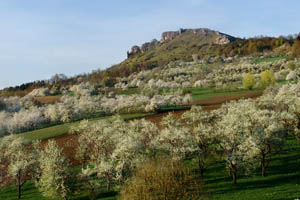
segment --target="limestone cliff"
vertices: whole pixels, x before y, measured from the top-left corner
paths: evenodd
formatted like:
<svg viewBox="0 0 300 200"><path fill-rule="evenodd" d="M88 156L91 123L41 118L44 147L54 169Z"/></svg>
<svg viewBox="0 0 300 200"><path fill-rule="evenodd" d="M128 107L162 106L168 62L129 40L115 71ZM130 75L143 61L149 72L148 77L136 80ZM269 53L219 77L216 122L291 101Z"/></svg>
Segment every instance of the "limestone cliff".
<svg viewBox="0 0 300 200"><path fill-rule="evenodd" d="M128 50L127 55L129 57L136 54L143 53L147 51L151 50L160 45L161 45L188 34L194 35L197 39L203 41L207 40L207 44L211 44L224 45L229 43L235 40L235 38L229 35L216 31L211 30L206 28L192 29L184 29L181 28L177 31L173 31L163 32L160 41L155 40L155 39L150 42L145 43L140 47L136 45L132 47L130 53Z"/></svg>

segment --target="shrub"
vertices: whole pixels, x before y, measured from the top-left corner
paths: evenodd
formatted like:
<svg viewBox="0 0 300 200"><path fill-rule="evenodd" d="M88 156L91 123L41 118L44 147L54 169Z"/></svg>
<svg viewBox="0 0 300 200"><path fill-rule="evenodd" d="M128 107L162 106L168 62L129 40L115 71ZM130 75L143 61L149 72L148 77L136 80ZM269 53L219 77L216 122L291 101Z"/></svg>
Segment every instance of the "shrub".
<svg viewBox="0 0 300 200"><path fill-rule="evenodd" d="M247 73L249 74L246 74L245 78L244 76L242 83L243 81L243 85L245 88L250 90L253 89L253 88L255 84L255 79L253 74L251 73Z"/></svg>
<svg viewBox="0 0 300 200"><path fill-rule="evenodd" d="M261 73L261 83L265 86L273 85L275 82L275 77L273 73L273 71L269 70L265 70L265 71Z"/></svg>
<svg viewBox="0 0 300 200"><path fill-rule="evenodd" d="M289 63L287 67L291 70L293 71L297 68L296 67L295 63Z"/></svg>
<svg viewBox="0 0 300 200"><path fill-rule="evenodd" d="M206 199L205 197L201 197L200 194L199 185L196 180L194 175L189 171L180 163L167 158L159 158L161 159L147 161L138 167L134 176L126 182L122 189L121 188L119 199L126 200L134 200L147 199L158 200L165 199L169 200L184 199Z"/></svg>

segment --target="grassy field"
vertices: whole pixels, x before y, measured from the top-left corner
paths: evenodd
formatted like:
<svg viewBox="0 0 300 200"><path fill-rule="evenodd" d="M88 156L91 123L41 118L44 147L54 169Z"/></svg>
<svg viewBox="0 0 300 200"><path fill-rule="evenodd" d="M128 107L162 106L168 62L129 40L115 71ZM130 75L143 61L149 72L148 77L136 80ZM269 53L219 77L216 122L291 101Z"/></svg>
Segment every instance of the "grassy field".
<svg viewBox="0 0 300 200"><path fill-rule="evenodd" d="M238 89L231 91L222 90L218 90L215 88L189 88L184 90L186 91L184 92L188 92L192 94L193 101L196 101L202 99L219 96L230 95L237 94L241 94L246 92L250 90L242 89Z"/></svg>
<svg viewBox="0 0 300 200"><path fill-rule="evenodd" d="M234 91L232 92L219 92L209 93L205 93L199 92L192 94L193 100L196 101L202 99L208 98L211 97L223 96L228 95L238 94L242 94L246 92L247 91Z"/></svg>
<svg viewBox="0 0 300 200"><path fill-rule="evenodd" d="M19 134L18 135L25 138L29 140L42 140L50 138L68 133L68 132L72 126L75 126L79 124L80 123L79 121L77 122L67 123L50 127L36 130L23 133ZM135 113L133 114L122 114L121 117L122 119L127 120L138 118L151 115L155 114L153 113ZM100 118L89 119L89 122L92 123L97 122L95 121L101 120L108 117L98 117Z"/></svg>
<svg viewBox="0 0 300 200"><path fill-rule="evenodd" d="M260 168L258 167L251 176L238 176L238 185L233 185L232 182L231 177L228 176L224 161L218 161L211 163L205 172L205 179L204 190L209 194L209 199L216 200L277 200L292 200L300 198L300 169L299 171L300 163L300 146L294 137L290 136L285 146L280 154L273 156L268 167L264 178L260 176ZM44 199L35 187L33 182L29 182L24 185L23 196L23 200L29 200ZM16 187L13 186L0 189L0 200L11 200L16 199ZM112 192L108 193L104 192L104 188L102 188L98 196L97 200L115 200L118 192ZM70 199L79 200L87 199L87 195L85 192ZM187 165L193 170L197 171L197 164L191 161L187 161Z"/></svg>
<svg viewBox="0 0 300 200"><path fill-rule="evenodd" d="M279 60L289 58L286 56L274 56L276 57L263 58L259 58L253 61L252 64L259 64L265 62L275 62Z"/></svg>

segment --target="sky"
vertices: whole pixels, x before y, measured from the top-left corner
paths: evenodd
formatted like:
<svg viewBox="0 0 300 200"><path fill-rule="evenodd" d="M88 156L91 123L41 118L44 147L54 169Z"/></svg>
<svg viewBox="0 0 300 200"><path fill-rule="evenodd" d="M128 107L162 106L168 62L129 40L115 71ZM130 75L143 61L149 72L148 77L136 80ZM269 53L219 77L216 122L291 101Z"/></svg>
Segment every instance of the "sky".
<svg viewBox="0 0 300 200"><path fill-rule="evenodd" d="M229 34L238 37L244 38L262 35L276 36L300 33L300 17L298 13L300 6L299 0L216 0L126 0L41 0L0 0L0 88L17 85L31 81L48 79L56 73L62 73L68 76L91 72L96 69L104 69L120 62L126 58L126 52L134 45L140 45L155 38L160 39L162 32L178 30L180 28L207 28Z"/></svg>

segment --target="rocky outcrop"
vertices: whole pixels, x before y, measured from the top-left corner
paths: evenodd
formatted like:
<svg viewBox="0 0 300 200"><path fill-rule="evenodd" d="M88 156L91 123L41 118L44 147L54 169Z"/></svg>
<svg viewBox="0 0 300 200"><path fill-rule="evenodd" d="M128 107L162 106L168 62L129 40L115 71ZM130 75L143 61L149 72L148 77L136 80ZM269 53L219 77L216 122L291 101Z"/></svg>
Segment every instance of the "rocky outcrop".
<svg viewBox="0 0 300 200"><path fill-rule="evenodd" d="M218 36L215 41L214 43L216 44L223 45L227 44L235 40L235 38L229 35L224 34L219 32L216 32L217 36Z"/></svg>
<svg viewBox="0 0 300 200"><path fill-rule="evenodd" d="M197 29L179 29L178 31L174 31L166 32L162 33L162 37L160 41L162 43L175 39L176 37L180 37L182 34L187 33L192 33L198 36L199 37L207 37L212 36L210 37L216 36L216 38L214 42L214 44L217 44L222 45L227 44L234 40L235 40L235 38L231 36L221 33L222 32L213 31L209 29L204 28L201 28Z"/></svg>
<svg viewBox="0 0 300 200"><path fill-rule="evenodd" d="M130 53L128 50L127 52L127 56L128 58L133 55L137 54L141 52L141 48L139 46L136 45L132 46Z"/></svg>
<svg viewBox="0 0 300 200"><path fill-rule="evenodd" d="M154 39L150 42L145 43L140 47L136 45L135 45L132 47L130 52L128 51L127 50L127 54L128 59L129 57L140 53L144 53L145 52L153 49L158 45L161 43L155 39Z"/></svg>
<svg viewBox="0 0 300 200"><path fill-rule="evenodd" d="M160 42L164 42L172 40L178 36L179 34L179 32L175 31L177 32L173 31L169 31L171 32L166 32L162 33L162 37L160 41Z"/></svg>
<svg viewBox="0 0 300 200"><path fill-rule="evenodd" d="M155 39L150 42L144 43L141 48L141 51L144 52L154 49L159 43L159 41L158 41Z"/></svg>
<svg viewBox="0 0 300 200"><path fill-rule="evenodd" d="M235 38L229 35L216 31L204 28L194 29L183 29L181 28L177 31L171 31L162 33L161 40L159 41L155 40L155 39L150 42L144 43L141 47L137 46L136 45L132 47L130 52L127 52L127 57L133 56L133 55L146 52L153 49L157 46L172 40L183 35L187 33L191 33L195 35L196 35L197 38L205 40L207 38L213 38L213 41L208 42L211 43L220 45L224 45L229 43L235 40Z"/></svg>

